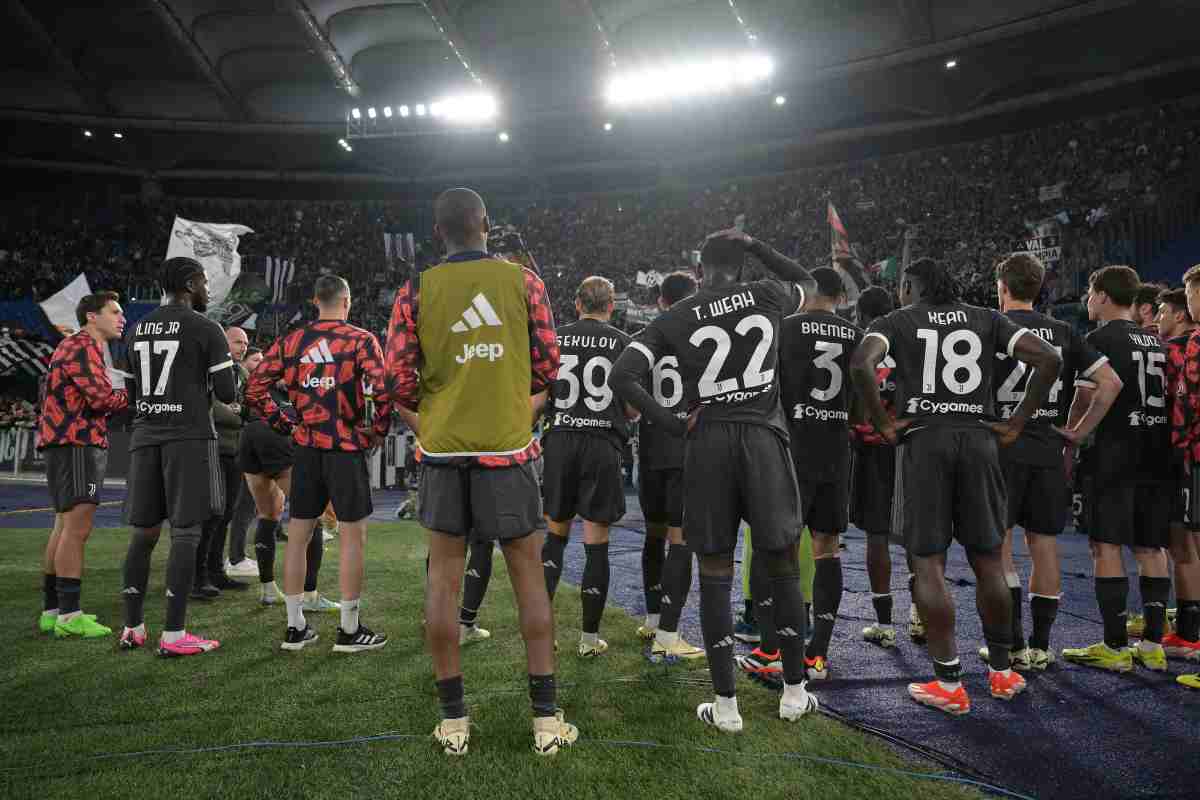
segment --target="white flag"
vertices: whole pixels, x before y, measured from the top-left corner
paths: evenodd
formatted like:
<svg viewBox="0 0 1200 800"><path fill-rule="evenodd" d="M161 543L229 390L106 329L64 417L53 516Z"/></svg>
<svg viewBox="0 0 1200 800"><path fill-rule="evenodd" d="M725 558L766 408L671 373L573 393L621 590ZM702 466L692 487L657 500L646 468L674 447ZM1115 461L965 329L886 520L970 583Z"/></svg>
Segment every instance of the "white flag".
<svg viewBox="0 0 1200 800"><path fill-rule="evenodd" d="M79 329L75 311L78 304L83 297L92 294L90 286L85 275L81 272L72 282L40 304L50 323L63 335L69 335Z"/></svg>
<svg viewBox="0 0 1200 800"><path fill-rule="evenodd" d="M192 221L176 216L172 230L165 258L184 257L194 258L204 268L209 284L209 306L218 307L225 299L241 271L241 260L238 251L239 237L254 230L243 225L227 223L212 223Z"/></svg>
<svg viewBox="0 0 1200 800"><path fill-rule="evenodd" d="M287 288L294 276L294 261L277 258L266 258L266 282L272 293L272 304L285 303Z"/></svg>

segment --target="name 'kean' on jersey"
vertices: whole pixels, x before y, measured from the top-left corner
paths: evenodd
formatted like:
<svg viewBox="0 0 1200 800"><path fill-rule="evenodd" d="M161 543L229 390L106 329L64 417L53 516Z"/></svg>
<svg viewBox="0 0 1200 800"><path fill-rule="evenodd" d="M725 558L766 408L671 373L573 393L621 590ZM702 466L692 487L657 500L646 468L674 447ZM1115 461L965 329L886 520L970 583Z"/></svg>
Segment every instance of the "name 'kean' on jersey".
<svg viewBox="0 0 1200 800"><path fill-rule="evenodd" d="M557 328L557 339L560 351L560 363L558 377L554 387L553 411L546 432L569 431L607 434L613 437L618 445L623 446L629 436L629 428L623 405L608 386L608 380L613 364L631 340L628 335L606 323L591 319L583 319Z"/></svg>

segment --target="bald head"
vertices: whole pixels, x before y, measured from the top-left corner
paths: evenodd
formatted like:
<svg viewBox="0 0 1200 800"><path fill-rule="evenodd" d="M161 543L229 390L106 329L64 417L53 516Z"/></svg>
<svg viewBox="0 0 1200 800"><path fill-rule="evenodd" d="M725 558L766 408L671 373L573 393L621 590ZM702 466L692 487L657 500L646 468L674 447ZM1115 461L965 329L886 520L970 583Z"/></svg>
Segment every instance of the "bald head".
<svg viewBox="0 0 1200 800"><path fill-rule="evenodd" d="M486 234L489 227L485 205L479 194L469 188L455 188L444 191L438 198L435 205L435 230L444 241L448 251L475 249L483 249L486 245Z"/></svg>
<svg viewBox="0 0 1200 800"><path fill-rule="evenodd" d="M226 329L226 336L231 355L235 361L241 361L245 354L249 343L247 333L241 328L236 326L232 326Z"/></svg>

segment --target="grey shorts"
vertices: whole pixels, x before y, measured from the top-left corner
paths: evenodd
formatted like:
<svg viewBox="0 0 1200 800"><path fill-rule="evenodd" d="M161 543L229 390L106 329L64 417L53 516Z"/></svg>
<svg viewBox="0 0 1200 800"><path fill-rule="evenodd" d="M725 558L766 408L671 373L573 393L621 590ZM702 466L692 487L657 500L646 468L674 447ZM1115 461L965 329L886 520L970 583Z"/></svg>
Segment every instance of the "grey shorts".
<svg viewBox="0 0 1200 800"><path fill-rule="evenodd" d="M422 463L420 469L420 486L418 491L419 521L426 529L467 538L471 541L504 541L518 539L545 527L540 493L534 467L529 463L507 467L489 468L474 466L435 465Z"/></svg>

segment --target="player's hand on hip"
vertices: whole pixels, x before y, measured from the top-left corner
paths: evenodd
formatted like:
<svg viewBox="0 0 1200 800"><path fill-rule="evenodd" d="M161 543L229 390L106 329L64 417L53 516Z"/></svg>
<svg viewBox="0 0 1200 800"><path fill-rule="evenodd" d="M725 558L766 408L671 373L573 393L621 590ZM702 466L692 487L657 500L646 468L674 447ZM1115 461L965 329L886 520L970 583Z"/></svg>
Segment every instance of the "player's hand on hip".
<svg viewBox="0 0 1200 800"><path fill-rule="evenodd" d="M1008 447L1015 443L1023 430L1023 426L1015 425L1010 421L988 422L988 426L997 437L1001 447Z"/></svg>
<svg viewBox="0 0 1200 800"><path fill-rule="evenodd" d="M887 443L893 446L897 444L901 433L912 424L913 419L896 419L885 423L879 430L880 435L884 438Z"/></svg>

